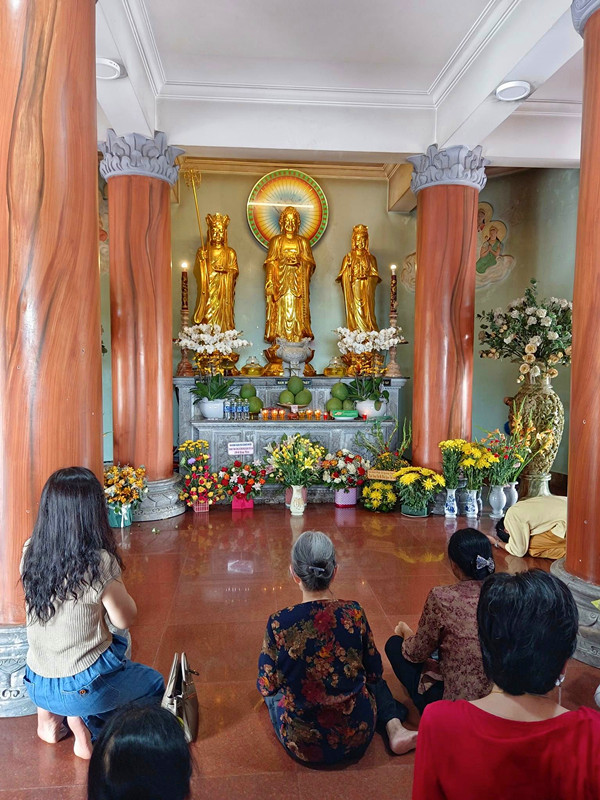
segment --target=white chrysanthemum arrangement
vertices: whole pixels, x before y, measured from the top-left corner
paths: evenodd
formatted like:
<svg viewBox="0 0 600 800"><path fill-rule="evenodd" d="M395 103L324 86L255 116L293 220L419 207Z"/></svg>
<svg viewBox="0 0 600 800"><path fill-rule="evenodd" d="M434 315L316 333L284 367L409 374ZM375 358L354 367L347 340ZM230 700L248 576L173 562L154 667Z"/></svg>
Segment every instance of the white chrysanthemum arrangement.
<svg viewBox="0 0 600 800"><path fill-rule="evenodd" d="M183 349L207 355L218 353L229 356L239 348L251 346L251 342L240 337L242 332L235 329L222 331L219 325L201 324L183 328L178 336L177 344Z"/></svg>
<svg viewBox="0 0 600 800"><path fill-rule="evenodd" d="M400 327L397 326L393 327L385 328L378 331L352 331L344 327L339 327L334 330L338 337L338 347L342 355L349 353L358 354L388 351L394 346L406 342Z"/></svg>
<svg viewBox="0 0 600 800"><path fill-rule="evenodd" d="M532 278L531 285L525 291L524 296L509 303L506 309L499 308L476 315L481 321L479 336L481 344L480 357L494 359L507 358L520 365L517 382L523 382L526 376L533 380L543 375L554 379L558 374L557 365L567 365L571 364L572 336L572 304L569 300L552 297L544 300L537 297L537 282Z"/></svg>

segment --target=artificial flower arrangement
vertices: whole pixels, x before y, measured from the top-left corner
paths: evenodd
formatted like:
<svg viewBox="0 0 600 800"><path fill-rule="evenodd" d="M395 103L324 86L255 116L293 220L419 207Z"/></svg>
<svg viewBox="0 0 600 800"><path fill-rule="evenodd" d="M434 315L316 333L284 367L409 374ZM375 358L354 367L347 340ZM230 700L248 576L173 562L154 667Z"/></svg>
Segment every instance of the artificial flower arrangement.
<svg viewBox="0 0 600 800"><path fill-rule="evenodd" d="M183 475L183 484L179 496L188 506L192 507L197 503L207 505L212 505L224 496L216 473L211 473L208 464L209 460L208 445L207 440L187 440L178 448L180 453L180 471Z"/></svg>
<svg viewBox="0 0 600 800"><path fill-rule="evenodd" d="M291 436L283 435L279 443L273 442L265 447L267 454L266 462L270 467L275 480L288 486L306 486L318 482L321 477L321 462L326 452L324 446L296 432Z"/></svg>
<svg viewBox="0 0 600 800"><path fill-rule="evenodd" d="M460 463L463 475L466 480L466 488L469 490L480 490L486 477L492 465L498 462L498 456L491 451L488 447L479 442L465 442L462 451L462 457Z"/></svg>
<svg viewBox="0 0 600 800"><path fill-rule="evenodd" d="M426 509L428 503L439 490L445 487L445 481L443 476L428 468L412 466L408 466L400 469L397 474L397 486L403 506L417 510Z"/></svg>
<svg viewBox="0 0 600 800"><path fill-rule="evenodd" d="M367 482L362 490L362 494L361 501L366 509L377 512L389 512L393 510L396 504L398 498L394 488L394 484L387 481L372 480Z"/></svg>
<svg viewBox="0 0 600 800"><path fill-rule="evenodd" d="M334 330L338 337L338 348L342 355L351 354L359 354L388 351L394 346L406 342L402 334L402 328L395 326L375 331L353 331L344 327L339 327Z"/></svg>
<svg viewBox="0 0 600 800"><path fill-rule="evenodd" d="M444 478L447 489L457 489L461 475L461 462L463 458L463 454L464 446L468 443L463 439L444 440L438 444L441 451L442 457L442 471Z"/></svg>
<svg viewBox="0 0 600 800"><path fill-rule="evenodd" d="M536 279L532 279L523 296L509 303L506 309L498 308L478 314L478 319L482 320L479 338L481 344L480 357L493 359L508 358L514 363L520 364L518 382L523 382L526 375L531 379L546 376L553 378L558 375L557 365L567 365L571 364L572 340L572 303L564 298L539 299Z"/></svg>
<svg viewBox="0 0 600 800"><path fill-rule="evenodd" d="M217 474L221 489L229 500L235 498L246 500L254 499L260 494L267 479L267 471L260 460L256 460L251 463L244 463L237 460L229 467L222 468Z"/></svg>
<svg viewBox="0 0 600 800"><path fill-rule="evenodd" d="M104 469L104 491L107 504L117 513L122 513L124 509L135 509L148 491L145 467L141 466L137 468L127 465L114 465Z"/></svg>
<svg viewBox="0 0 600 800"><path fill-rule="evenodd" d="M321 463L323 482L330 485L333 489L346 491L361 486L365 483L367 471L370 467L370 462L358 454L354 454L347 449L343 448L333 453L327 453Z"/></svg>

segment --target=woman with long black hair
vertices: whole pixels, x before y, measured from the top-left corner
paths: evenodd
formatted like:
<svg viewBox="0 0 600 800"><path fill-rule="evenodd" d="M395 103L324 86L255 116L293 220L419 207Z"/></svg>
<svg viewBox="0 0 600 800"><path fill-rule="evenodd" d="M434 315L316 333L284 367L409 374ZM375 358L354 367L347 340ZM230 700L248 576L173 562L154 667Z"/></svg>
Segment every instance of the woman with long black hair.
<svg viewBox="0 0 600 800"><path fill-rule="evenodd" d="M127 629L137 616L136 604L125 588L122 578L123 565L108 521L103 488L93 473L84 467L71 467L52 473L42 492L38 516L31 538L25 543L21 569L27 613L28 654L25 680L29 696L38 709L38 734L45 742L54 743L65 736L64 717L75 738L74 753L83 758L91 758L91 742L112 712L129 702L159 702L164 690L163 676L149 667L129 661L125 656L127 641L122 637L110 633L106 618L118 629Z"/></svg>

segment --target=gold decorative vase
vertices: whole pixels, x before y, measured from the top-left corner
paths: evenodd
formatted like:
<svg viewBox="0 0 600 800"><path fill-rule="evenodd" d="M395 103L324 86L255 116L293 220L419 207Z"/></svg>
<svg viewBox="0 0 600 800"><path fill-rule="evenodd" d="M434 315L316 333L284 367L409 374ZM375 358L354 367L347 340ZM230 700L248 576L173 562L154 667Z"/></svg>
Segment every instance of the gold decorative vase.
<svg viewBox="0 0 600 800"><path fill-rule="evenodd" d="M513 408L522 410L523 419L527 419L530 415L537 432L552 431L552 441L548 447L538 453L531 461L521 475L521 493L524 498L550 494L549 488L550 472L560 444L564 427L564 406L553 388L549 376L542 376L536 379L527 379L513 400Z"/></svg>

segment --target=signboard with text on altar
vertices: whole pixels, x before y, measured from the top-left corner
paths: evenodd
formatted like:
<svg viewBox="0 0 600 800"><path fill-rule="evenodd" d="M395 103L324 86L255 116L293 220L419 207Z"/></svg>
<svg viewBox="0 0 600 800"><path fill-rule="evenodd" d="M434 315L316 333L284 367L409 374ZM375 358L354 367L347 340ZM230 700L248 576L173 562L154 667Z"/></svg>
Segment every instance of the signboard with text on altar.
<svg viewBox="0 0 600 800"><path fill-rule="evenodd" d="M382 470L374 469L369 469L367 473L367 478L371 480L391 481L395 481L397 477L397 472L393 471Z"/></svg>
<svg viewBox="0 0 600 800"><path fill-rule="evenodd" d="M254 443L251 441L245 441L241 442L229 442L227 446L228 448L228 455L233 456L249 456L254 454Z"/></svg>

